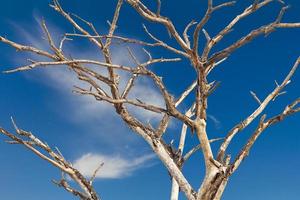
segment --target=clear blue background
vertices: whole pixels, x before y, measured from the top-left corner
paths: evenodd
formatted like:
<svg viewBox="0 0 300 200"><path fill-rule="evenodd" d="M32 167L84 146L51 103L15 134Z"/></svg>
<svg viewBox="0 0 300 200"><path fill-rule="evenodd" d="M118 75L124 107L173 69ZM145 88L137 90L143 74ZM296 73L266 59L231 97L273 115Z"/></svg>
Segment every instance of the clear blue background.
<svg viewBox="0 0 300 200"><path fill-rule="evenodd" d="M249 94L249 90L253 90L262 98L275 87L274 80L282 80L300 54L300 29L290 29L288 30L278 30L267 37L260 37L237 51L223 64L210 75L210 80L222 81L220 88L210 97L209 113L217 118L221 124L217 127L213 125L209 127L210 137L224 136L230 128L243 119L256 108L257 104ZM30 130L52 145L58 146L71 161L85 152L92 151L105 151L106 147L84 123L67 120L63 97L54 89L27 76L29 72L12 74L0 74L0 125L11 129L10 116L14 116L22 128ZM239 170L231 178L224 194L224 200L262 200L269 199L276 200L299 199L300 193L300 156L300 115L296 115L264 132ZM0 148L0 199L13 200L24 199L28 200L73 199L69 194L51 184L50 180L59 178L60 172L21 147L8 145L3 142L5 138L1 135ZM158 162L151 167L138 170L131 176L122 179L110 180L97 180L95 184L96 189L104 200L124 199L139 200L169 199L170 179L164 167ZM19 0L1 1L0 14L0 35L25 43L22 33L15 26L20 26L36 37L41 37L36 32L36 24L34 16L42 17L62 30L73 31L66 21L48 6L49 1ZM74 1L62 1L63 8L77 14L95 23L102 34L107 30L106 20L111 19L116 1L78 0ZM162 14L171 18L182 33L185 25L192 19L199 20L204 13L205 1L194 0L180 1L162 0ZM175 46L163 27L145 22L133 9L126 4L121 12L121 17L117 33L150 41L143 32L141 24L146 23L157 36ZM252 29L275 19L280 8L279 3L272 3L260 11L237 24L235 28L216 49L227 46ZM175 96L194 80L193 70L187 61L180 64L170 64L162 66L157 72L163 75L166 85ZM205 28L211 35L215 34L248 5L252 2L248 0L240 0L235 7L226 8L215 13ZM287 94L278 98L266 111L271 115L280 112L286 104L299 97L300 85L300 74L298 70L293 78L292 84L287 87ZM195 188L199 186L202 174L201 154L199 153L186 165L185 172ZM0 61L1 71L17 64L25 64L18 57L14 50L0 43ZM284 22L300 22L300 2L296 0L285 1L292 6L284 17ZM238 149L242 146L253 130L254 126L250 126L232 145L230 150L234 156ZM147 149L142 140L136 137L134 142ZM153 49L153 56L160 57L161 50ZM190 147L195 143L191 142L186 146ZM127 133L137 137L128 130ZM219 144L213 144L215 149ZM166 56L173 56L167 52ZM194 136L188 138L195 140ZM216 0L216 3L224 2Z"/></svg>

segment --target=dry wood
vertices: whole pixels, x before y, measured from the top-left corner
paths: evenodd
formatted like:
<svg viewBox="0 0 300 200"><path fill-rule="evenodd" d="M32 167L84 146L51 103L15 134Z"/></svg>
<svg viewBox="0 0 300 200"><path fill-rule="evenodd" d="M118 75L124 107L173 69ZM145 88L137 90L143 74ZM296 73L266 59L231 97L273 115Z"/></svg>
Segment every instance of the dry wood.
<svg viewBox="0 0 300 200"><path fill-rule="evenodd" d="M254 144L263 131L272 125L281 121L285 118L300 111L298 99L289 105L278 115L267 119L266 114L262 116L256 130L247 142L233 162L230 161L230 156L227 152L230 144L234 138L264 112L265 108L280 95L287 92L282 90L290 83L291 79L300 63L300 57L296 62L284 80L279 85L276 81L276 88L264 99L258 97L256 93L250 92L259 105L255 111L231 129L225 138L210 139L207 129L207 118L208 98L217 88L220 82L208 80L208 75L228 57L240 48L261 35L268 35L275 30L285 28L300 28L300 23L291 23L281 22L288 7L284 5L273 21L249 32L243 37L238 39L232 44L216 52L213 51L215 46L223 40L241 20L267 6L276 0L256 0L228 23L213 37L205 27L214 12L222 8L235 5L236 1L228 1L215 6L213 0L207 0L207 10L197 24L194 20L187 24L181 36L172 21L163 15L162 10L163 2L157 0L155 11L150 10L141 0L118 0L112 20L108 23L110 27L107 34L100 35L92 23L75 14L70 14L63 9L58 0L54 0L50 6L72 25L77 32L65 34L58 44L55 43L45 21L41 22L50 50L48 51L29 45L23 45L0 36L0 43L6 44L19 51L25 51L39 56L37 61L28 59L30 63L5 71L7 73L29 71L36 68L53 67L68 67L77 79L88 84L88 88L82 88L75 86L74 91L82 95L89 95L94 97L96 101L105 101L114 107L117 114L128 126L133 131L146 141L168 171L172 179L171 200L177 200L181 190L189 200L220 200L229 179L249 153ZM62 177L60 181L54 181L55 184L82 200L100 200L92 185L97 173L101 173L102 162L94 172L92 177L89 181L84 177L66 160L58 149L54 150L31 133L18 128L13 120L16 135L0 127L0 133L9 138L8 144L20 144L62 172ZM153 42L148 42L117 35L116 30L122 7L126 1L144 19L164 26L177 45L172 46L154 35L143 25L146 34ZM190 80L191 84L175 98L160 76L151 70L150 66L160 64L172 64L183 59L187 60L195 71L195 80ZM136 77L146 77L152 80L163 99L165 105L160 107L137 99L131 99L129 94L136 85ZM104 60L79 59L70 57L63 48L64 42L73 40L69 38L89 40L103 56ZM133 60L133 64L126 66L114 63L111 54L111 46L121 44L136 44L150 48L144 51L149 60L141 62L128 47L129 57ZM205 170L205 176L199 187L194 189L189 182L182 170L185 164L194 153L200 151L203 155L206 169L199 169L196 165L195 170ZM136 119L127 108L128 104L151 112L162 114L162 118L155 128ZM166 144L164 137L172 118L179 120L182 124L178 148ZM156 58L151 55L151 48L159 48L167 50L177 56L169 58L160 57ZM185 152L186 135L188 129L198 137L194 137L198 145ZM120 79L125 78L118 75L119 70L131 74L124 87L120 87ZM211 142L222 141L216 157L211 146ZM203 50L199 50L199 39L202 32L206 40ZM77 185L76 189L70 186L64 174L68 175ZM192 105L187 111L182 111L180 105ZM97 71L95 67L107 69L108 74ZM186 101L190 95L194 98L193 102ZM192 37L188 36L192 29ZM107 87L109 91L103 90Z"/></svg>

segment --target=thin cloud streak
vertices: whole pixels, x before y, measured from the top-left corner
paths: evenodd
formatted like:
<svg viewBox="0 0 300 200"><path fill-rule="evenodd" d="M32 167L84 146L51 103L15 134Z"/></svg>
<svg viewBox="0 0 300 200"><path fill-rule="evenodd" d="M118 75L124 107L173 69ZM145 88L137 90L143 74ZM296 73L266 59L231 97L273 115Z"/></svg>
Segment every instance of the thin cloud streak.
<svg viewBox="0 0 300 200"><path fill-rule="evenodd" d="M221 123L215 116L209 114L208 117L214 124L216 129L220 129L222 124Z"/></svg>
<svg viewBox="0 0 300 200"><path fill-rule="evenodd" d="M96 169L103 163L105 163L96 174L95 178L104 179L104 178L109 179L115 179L127 177L131 175L135 171L142 168L150 166L154 163L152 162L155 156L154 154L149 154L145 155L132 159L125 158L120 156L111 156L100 154L88 153L81 156L81 157L74 161L73 166L81 172L85 176L89 178L93 176Z"/></svg>

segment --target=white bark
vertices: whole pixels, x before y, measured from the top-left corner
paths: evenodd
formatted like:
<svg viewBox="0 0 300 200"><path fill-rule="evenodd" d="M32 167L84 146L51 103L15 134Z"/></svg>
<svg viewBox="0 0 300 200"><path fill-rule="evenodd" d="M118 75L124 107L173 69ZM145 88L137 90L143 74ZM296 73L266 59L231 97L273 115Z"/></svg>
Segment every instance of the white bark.
<svg viewBox="0 0 300 200"><path fill-rule="evenodd" d="M187 130L187 125L185 124L183 124L182 127L179 144L178 149L180 152L180 156L182 156L184 148L186 138ZM179 186L176 180L172 177L171 195L171 200L178 200L179 194ZM195 105L192 105L188 111L186 112L186 116L190 117L193 116L193 111L195 107ZM194 82L190 88L194 88L195 86ZM183 96L186 96L187 94L187 92L185 92ZM191 92L188 90L187 90L187 91Z"/></svg>

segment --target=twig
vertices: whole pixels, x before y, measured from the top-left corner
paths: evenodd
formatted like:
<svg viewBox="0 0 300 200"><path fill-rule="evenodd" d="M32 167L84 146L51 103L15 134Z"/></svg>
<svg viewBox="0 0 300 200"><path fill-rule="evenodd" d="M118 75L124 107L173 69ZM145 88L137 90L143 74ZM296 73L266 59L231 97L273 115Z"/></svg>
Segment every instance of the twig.
<svg viewBox="0 0 300 200"><path fill-rule="evenodd" d="M250 91L250 93L253 97L258 103L260 105L261 105L261 101L260 100L257 96L253 91Z"/></svg>

